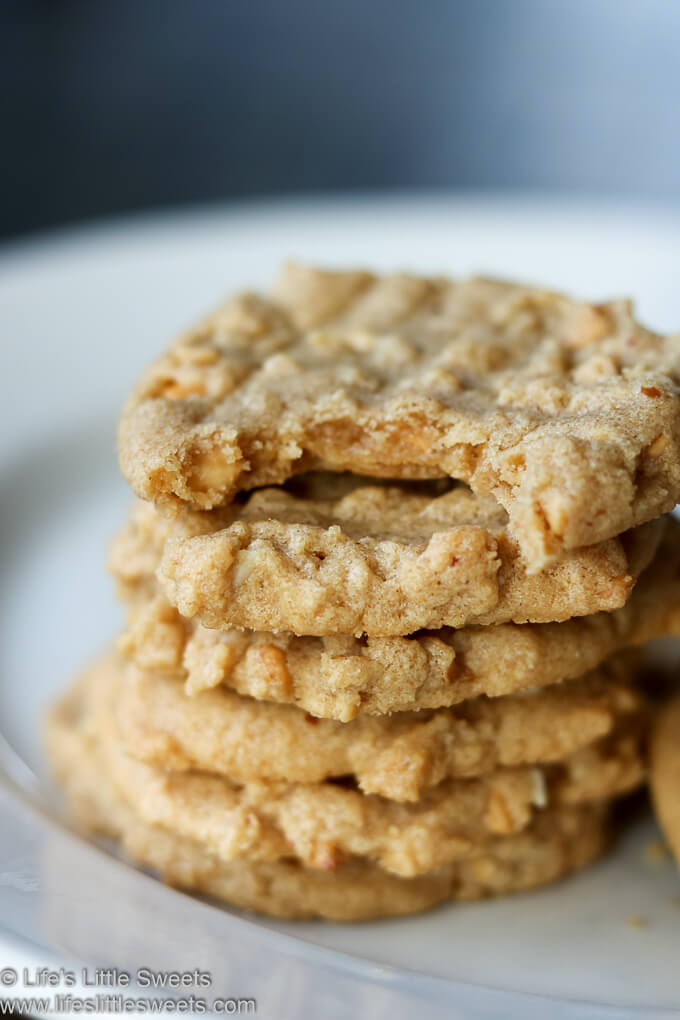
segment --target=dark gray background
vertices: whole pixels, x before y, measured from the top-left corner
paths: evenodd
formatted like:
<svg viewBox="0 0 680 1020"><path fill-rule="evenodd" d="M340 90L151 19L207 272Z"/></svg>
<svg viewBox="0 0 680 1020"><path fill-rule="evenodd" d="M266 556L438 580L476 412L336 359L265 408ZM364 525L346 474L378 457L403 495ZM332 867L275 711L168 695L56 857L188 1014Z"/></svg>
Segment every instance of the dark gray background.
<svg viewBox="0 0 680 1020"><path fill-rule="evenodd" d="M233 0L0 0L0 83L2 98L2 133L0 234L8 235L93 216L177 202L315 190L420 187L538 189L680 199L680 3L671 0Z"/></svg>

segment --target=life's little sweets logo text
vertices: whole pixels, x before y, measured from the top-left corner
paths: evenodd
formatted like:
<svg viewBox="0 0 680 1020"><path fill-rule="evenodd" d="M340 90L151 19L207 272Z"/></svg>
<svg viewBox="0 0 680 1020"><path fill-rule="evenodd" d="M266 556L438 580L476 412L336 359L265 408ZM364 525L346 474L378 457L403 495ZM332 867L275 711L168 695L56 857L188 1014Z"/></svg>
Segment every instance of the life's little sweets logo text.
<svg viewBox="0 0 680 1020"><path fill-rule="evenodd" d="M182 971L158 970L144 965L133 971L102 967L84 967L79 970L44 966L16 968L0 967L0 1015L61 1015L74 1013L109 1014L185 1013L191 1015L256 1015L257 1005L255 998L208 997L205 993L213 984L212 973L198 969ZM29 995L15 997L15 992Z"/></svg>
<svg viewBox="0 0 680 1020"><path fill-rule="evenodd" d="M24 967L21 974L11 968L4 968L0 973L0 982L6 987L16 985L21 977L21 982L25 988L74 987L79 983L86 988L128 988L134 985L140 988L153 989L209 988L212 984L212 977L210 973L196 969L189 971L159 971L144 966L134 972L113 968L83 968L78 972L64 968L52 969L46 967L28 968Z"/></svg>

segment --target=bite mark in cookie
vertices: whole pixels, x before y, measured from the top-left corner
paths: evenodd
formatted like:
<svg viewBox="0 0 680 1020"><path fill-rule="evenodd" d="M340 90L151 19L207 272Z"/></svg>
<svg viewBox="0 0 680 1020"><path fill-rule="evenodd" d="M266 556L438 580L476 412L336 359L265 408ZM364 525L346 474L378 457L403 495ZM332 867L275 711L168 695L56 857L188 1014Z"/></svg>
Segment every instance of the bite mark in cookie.
<svg viewBox="0 0 680 1020"><path fill-rule="evenodd" d="M126 405L119 433L122 470L140 497L162 504L204 509L227 504L239 491L279 483L313 466L393 478L458 478L483 495L493 495L507 510L511 528L531 570L542 568L566 550L600 542L671 509L680 498L680 338L660 337L636 323L627 302L590 305L528 286L478 279L459 282L288 267L271 297L240 295L179 340L143 376Z"/></svg>

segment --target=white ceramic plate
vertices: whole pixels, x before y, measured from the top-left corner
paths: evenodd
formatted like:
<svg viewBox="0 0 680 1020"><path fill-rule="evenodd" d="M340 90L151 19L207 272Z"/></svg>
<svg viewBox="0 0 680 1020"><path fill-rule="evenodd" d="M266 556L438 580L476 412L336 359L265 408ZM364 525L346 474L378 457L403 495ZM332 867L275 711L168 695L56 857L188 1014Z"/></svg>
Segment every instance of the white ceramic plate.
<svg viewBox="0 0 680 1020"><path fill-rule="evenodd" d="M121 520L129 495L116 470L114 431L119 405L141 366L184 324L236 286L267 283L281 259L292 256L329 263L464 272L475 271L529 278L594 297L630 293L636 297L642 319L659 328L680 328L680 292L677 285L680 218L669 211L503 199L391 199L249 205L112 224L9 247L0 253L0 398L1 581L0 600L1 712L4 774L0 795L0 920L6 952L55 953L100 965L212 970L214 994L255 996L261 1017L366 1015L512 1017L643 1016L680 1007L680 881L672 865L653 867L644 859L644 844L655 834L650 822L638 827L610 858L586 873L549 890L499 902L447 907L413 919L350 926L255 921L168 889L63 828L41 755L40 720L45 704L114 633L121 620L104 567L105 542ZM645 919L643 928L627 923L632 915Z"/></svg>

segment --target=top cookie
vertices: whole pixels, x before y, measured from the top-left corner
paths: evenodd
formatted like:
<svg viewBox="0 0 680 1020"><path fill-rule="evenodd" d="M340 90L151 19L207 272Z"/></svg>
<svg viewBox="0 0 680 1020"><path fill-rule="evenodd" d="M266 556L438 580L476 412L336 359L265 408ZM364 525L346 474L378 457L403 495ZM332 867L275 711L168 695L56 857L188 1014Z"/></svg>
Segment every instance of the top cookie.
<svg viewBox="0 0 680 1020"><path fill-rule="evenodd" d="M236 298L178 341L145 372L127 403L120 426L119 447L123 472L141 498L203 510L228 503L238 491L278 483L313 466L394 478L456 477L502 503L531 570L541 568L565 550L602 541L670 509L680 497L680 337L663 338L637 325L627 302L590 305L526 286L479 279L457 282L400 275L379 277L363 272L333 273L293 266L284 271L272 299L247 293Z"/></svg>

